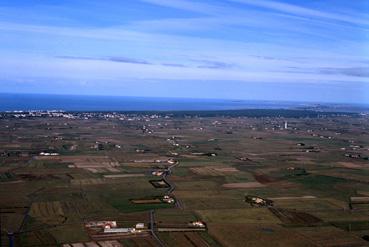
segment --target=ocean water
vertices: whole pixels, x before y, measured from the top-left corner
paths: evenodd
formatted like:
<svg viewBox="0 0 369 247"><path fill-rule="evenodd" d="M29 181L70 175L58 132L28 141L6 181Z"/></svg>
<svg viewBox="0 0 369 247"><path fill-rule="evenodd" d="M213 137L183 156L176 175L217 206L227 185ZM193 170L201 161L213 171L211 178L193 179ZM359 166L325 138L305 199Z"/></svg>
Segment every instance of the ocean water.
<svg viewBox="0 0 369 247"><path fill-rule="evenodd" d="M206 99L163 98L130 97L112 96L88 96L66 95L27 94L0 94L0 112L21 110L25 111L30 110L54 110L77 111L168 111L201 110L229 110L236 109L287 108L291 108L297 104L286 102L256 101L236 100Z"/></svg>

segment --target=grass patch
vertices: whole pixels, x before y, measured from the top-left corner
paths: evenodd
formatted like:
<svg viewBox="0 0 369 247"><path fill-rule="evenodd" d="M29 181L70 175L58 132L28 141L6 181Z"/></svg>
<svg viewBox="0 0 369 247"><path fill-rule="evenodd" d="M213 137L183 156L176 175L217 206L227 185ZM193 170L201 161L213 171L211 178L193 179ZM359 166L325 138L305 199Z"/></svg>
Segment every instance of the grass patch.
<svg viewBox="0 0 369 247"><path fill-rule="evenodd" d="M216 247L221 247L222 245L215 240L215 239L210 236L208 232L199 232L200 236L211 246Z"/></svg>
<svg viewBox="0 0 369 247"><path fill-rule="evenodd" d="M5 173L0 173L0 182L6 182L15 180L15 174L10 172L3 172Z"/></svg>
<svg viewBox="0 0 369 247"><path fill-rule="evenodd" d="M369 222L367 221L344 221L342 222L331 222L331 224L341 229L348 231L356 231L369 230Z"/></svg>
<svg viewBox="0 0 369 247"><path fill-rule="evenodd" d="M333 189L334 186L341 183L346 183L347 181L346 179L329 176L321 175L310 175L312 176L307 176L295 178L290 180L301 184L305 187L311 189L324 191L325 190L329 190Z"/></svg>

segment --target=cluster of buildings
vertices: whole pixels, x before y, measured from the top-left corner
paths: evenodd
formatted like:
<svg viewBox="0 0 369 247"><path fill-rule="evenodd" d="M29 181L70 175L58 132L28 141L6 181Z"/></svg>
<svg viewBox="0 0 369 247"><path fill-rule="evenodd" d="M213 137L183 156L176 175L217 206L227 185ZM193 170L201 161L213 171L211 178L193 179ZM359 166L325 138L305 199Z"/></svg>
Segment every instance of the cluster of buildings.
<svg viewBox="0 0 369 247"><path fill-rule="evenodd" d="M91 119L107 119L105 120L113 119L129 121L145 121L147 122L153 119L163 118L167 119L173 117L169 114L162 115L154 114L137 114L118 112L67 112L60 110L44 110L46 111L38 110L30 110L28 111L8 111L0 114L0 118L44 118L48 117L55 118L78 119L82 119L86 120Z"/></svg>
<svg viewBox="0 0 369 247"><path fill-rule="evenodd" d="M33 110L29 111L16 111L6 112L0 115L1 118L43 118L47 117L64 118L70 119L77 118L71 113L67 113L63 111L57 110L38 111L34 111Z"/></svg>
<svg viewBox="0 0 369 247"><path fill-rule="evenodd" d="M139 233L145 230L147 230L147 228L144 223L139 223L135 224L135 226L126 228L128 227L123 228L118 226L116 221L90 221L92 222L87 222L85 225L86 228L90 230L95 230L99 231L100 234L132 234Z"/></svg>
<svg viewBox="0 0 369 247"><path fill-rule="evenodd" d="M181 145L177 142L177 138L174 136L171 137L167 139L168 143L175 147L179 147Z"/></svg>
<svg viewBox="0 0 369 247"><path fill-rule="evenodd" d="M141 127L142 133L151 134L154 132L149 126L145 125L144 125Z"/></svg>
<svg viewBox="0 0 369 247"><path fill-rule="evenodd" d="M170 204L174 204L175 203L175 199L172 197L168 195L164 195L163 199L161 200L164 202Z"/></svg>
<svg viewBox="0 0 369 247"><path fill-rule="evenodd" d="M348 158L359 159L361 159L361 157L362 159L361 154L351 153L345 153L345 155L344 156Z"/></svg>

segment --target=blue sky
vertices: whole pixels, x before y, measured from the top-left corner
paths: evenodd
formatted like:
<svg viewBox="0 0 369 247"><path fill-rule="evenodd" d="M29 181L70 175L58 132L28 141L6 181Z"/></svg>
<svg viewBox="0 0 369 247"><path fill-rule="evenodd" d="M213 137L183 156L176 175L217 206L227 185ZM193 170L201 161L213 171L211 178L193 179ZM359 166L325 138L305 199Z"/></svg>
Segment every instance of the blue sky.
<svg viewBox="0 0 369 247"><path fill-rule="evenodd" d="M325 0L204 0L200 1L190 0L63 0L0 0L0 92L26 93L88 94L167 97L249 99L369 103L369 1Z"/></svg>

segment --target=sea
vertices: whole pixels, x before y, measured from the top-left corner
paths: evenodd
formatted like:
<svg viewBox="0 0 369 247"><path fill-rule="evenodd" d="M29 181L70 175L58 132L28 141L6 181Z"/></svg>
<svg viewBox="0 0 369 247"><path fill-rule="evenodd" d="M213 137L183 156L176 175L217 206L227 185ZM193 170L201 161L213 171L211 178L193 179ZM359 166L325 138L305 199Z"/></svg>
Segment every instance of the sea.
<svg viewBox="0 0 369 247"><path fill-rule="evenodd" d="M186 111L227 110L250 109L288 109L307 106L309 104L294 102L269 101L251 100L208 99L172 98L136 97L112 96L96 96L74 95L61 95L39 94L18 94L0 93L0 112L11 111L49 110L78 111Z"/></svg>

